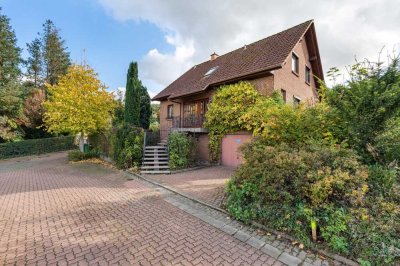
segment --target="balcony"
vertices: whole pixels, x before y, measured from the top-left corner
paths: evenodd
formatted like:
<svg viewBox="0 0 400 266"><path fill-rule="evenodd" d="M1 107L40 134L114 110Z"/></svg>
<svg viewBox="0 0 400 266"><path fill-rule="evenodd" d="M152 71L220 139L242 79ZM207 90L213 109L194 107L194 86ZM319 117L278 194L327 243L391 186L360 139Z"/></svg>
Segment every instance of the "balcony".
<svg viewBox="0 0 400 266"><path fill-rule="evenodd" d="M201 133L204 132L208 132L208 130L203 127L203 124L205 119L204 115L187 115L189 116L184 116L183 118L179 116L176 116L172 118L172 129L175 130L185 132L197 132Z"/></svg>

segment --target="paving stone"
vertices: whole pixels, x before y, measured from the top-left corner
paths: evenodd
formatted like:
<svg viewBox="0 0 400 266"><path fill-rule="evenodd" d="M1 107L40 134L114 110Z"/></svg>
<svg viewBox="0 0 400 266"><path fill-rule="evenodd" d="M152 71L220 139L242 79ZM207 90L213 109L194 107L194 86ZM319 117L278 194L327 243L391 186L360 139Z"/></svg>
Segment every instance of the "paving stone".
<svg viewBox="0 0 400 266"><path fill-rule="evenodd" d="M255 237L252 237L245 242L251 246L255 247L256 249L260 249L263 245L264 247L265 242L260 239L259 239Z"/></svg>
<svg viewBox="0 0 400 266"><path fill-rule="evenodd" d="M262 248L261 251L270 256L277 259L282 253L282 251L273 246L269 244L265 244Z"/></svg>
<svg viewBox="0 0 400 266"><path fill-rule="evenodd" d="M233 235L239 230L237 229L236 228L229 225L226 225L222 227L221 230L230 235Z"/></svg>
<svg viewBox="0 0 400 266"><path fill-rule="evenodd" d="M238 230L234 235L234 237L240 240L241 241L245 242L252 236L246 233L241 230Z"/></svg>
<svg viewBox="0 0 400 266"><path fill-rule="evenodd" d="M20 159L0 161L0 265L86 265L87 263L99 265L208 265L216 262L221 265L253 265L281 263L224 231L232 231L232 226L225 223L239 224L226 219L226 215L166 191L136 178L127 182L124 173L93 164L85 163L68 164L65 152L28 159ZM197 218L202 213L202 219Z"/></svg>
<svg viewBox="0 0 400 266"><path fill-rule="evenodd" d="M298 265L303 261L298 258L291 255L285 252L283 252L278 258L278 260L290 266L294 266Z"/></svg>

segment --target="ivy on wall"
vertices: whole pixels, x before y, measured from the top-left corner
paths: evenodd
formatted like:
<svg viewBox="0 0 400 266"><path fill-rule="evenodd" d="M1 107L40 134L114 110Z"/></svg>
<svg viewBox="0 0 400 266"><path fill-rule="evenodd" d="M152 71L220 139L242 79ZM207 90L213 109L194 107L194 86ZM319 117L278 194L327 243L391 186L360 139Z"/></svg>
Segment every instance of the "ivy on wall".
<svg viewBox="0 0 400 266"><path fill-rule="evenodd" d="M247 119L243 119L244 116L255 103L262 98L262 97L251 83L243 81L235 84L222 86L215 94L213 97L213 101L209 104L206 116L205 127L209 129L209 144L210 156L212 161L218 161L220 157L221 141L225 134L247 129L245 125L248 123Z"/></svg>

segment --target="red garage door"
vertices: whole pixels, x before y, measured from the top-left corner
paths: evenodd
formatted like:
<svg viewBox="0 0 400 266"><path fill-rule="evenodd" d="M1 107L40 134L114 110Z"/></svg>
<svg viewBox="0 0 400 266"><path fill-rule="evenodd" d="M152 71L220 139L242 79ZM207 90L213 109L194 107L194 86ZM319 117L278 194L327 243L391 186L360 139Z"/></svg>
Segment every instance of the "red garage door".
<svg viewBox="0 0 400 266"><path fill-rule="evenodd" d="M239 150L239 147L243 144L247 142L251 141L252 137L249 133L239 133L235 134L229 134L225 136L222 140L222 144L221 151L222 149L221 159L221 163L226 166L239 166L242 162L242 156Z"/></svg>

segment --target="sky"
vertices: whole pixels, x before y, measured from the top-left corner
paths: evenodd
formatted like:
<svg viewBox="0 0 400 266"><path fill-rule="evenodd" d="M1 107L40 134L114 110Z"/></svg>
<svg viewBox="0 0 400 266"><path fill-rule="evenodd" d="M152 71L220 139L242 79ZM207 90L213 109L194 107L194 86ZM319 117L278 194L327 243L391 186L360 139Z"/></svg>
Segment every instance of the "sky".
<svg viewBox="0 0 400 266"><path fill-rule="evenodd" d="M323 67L325 73L332 67L339 67L345 74L345 66L366 58L376 62L379 52L383 49L381 59L392 53L400 53L400 0L365 0L361 1L343 0L323 0L319 1L293 0L268 1L264 0L203 0L199 1L167 0L0 0L3 14L9 17L18 39L19 46L24 49L22 56L26 57L26 43L31 42L37 35L46 19L51 19L60 30L75 63L81 63L83 59L93 67L110 90L123 89L126 83L126 72L131 61L137 61L139 65L139 77L147 87L151 97L159 92L191 67L209 59L213 51L220 55L273 34L310 19L314 19Z"/></svg>

